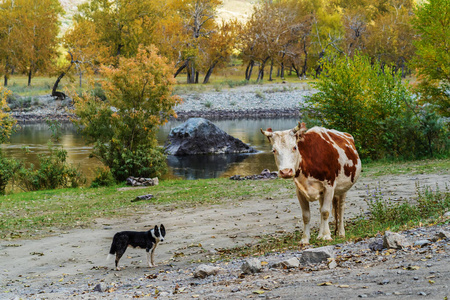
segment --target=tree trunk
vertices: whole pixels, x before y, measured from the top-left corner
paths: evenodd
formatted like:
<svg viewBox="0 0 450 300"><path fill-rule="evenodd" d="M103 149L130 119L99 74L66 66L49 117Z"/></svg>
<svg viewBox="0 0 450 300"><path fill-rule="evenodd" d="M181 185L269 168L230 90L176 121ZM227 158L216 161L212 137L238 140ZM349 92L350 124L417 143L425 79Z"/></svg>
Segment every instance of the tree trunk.
<svg viewBox="0 0 450 300"><path fill-rule="evenodd" d="M5 73L4 78L4 86L6 87L8 83L8 77Z"/></svg>
<svg viewBox="0 0 450 300"><path fill-rule="evenodd" d="M206 74L204 79L203 84L205 84L209 82L209 79L213 71L213 68L214 70L216 64L214 63L213 63L208 70Z"/></svg>
<svg viewBox="0 0 450 300"><path fill-rule="evenodd" d="M32 74L31 67L28 73L28 86L32 85L31 84L31 80Z"/></svg>
<svg viewBox="0 0 450 300"><path fill-rule="evenodd" d="M195 73L195 84L198 84L199 73L197 70Z"/></svg>
<svg viewBox="0 0 450 300"><path fill-rule="evenodd" d="M298 69L295 67L294 63L292 63L292 67L295 71L296 73L298 78L300 79L301 74L300 74Z"/></svg>
<svg viewBox="0 0 450 300"><path fill-rule="evenodd" d="M273 81L272 75L274 62L273 63L273 59L272 58L271 63L269 75L269 81Z"/></svg>
<svg viewBox="0 0 450 300"><path fill-rule="evenodd" d="M177 70L174 75L174 78L176 78L183 69L187 66L188 62L189 61L185 61Z"/></svg>
<svg viewBox="0 0 450 300"><path fill-rule="evenodd" d="M258 77L257 82L262 81L264 76L264 72L265 64L270 57L267 57L262 63L260 67Z"/></svg>
<svg viewBox="0 0 450 300"><path fill-rule="evenodd" d="M249 63L249 65L247 66L245 78L248 82L249 81L251 77L252 71L254 65L254 61L252 59Z"/></svg>
<svg viewBox="0 0 450 300"><path fill-rule="evenodd" d="M281 63L281 68L280 75L282 80L286 79L284 77L284 62Z"/></svg>
<svg viewBox="0 0 450 300"><path fill-rule="evenodd" d="M56 81L53 86L52 91L52 96L54 97L58 97L59 99L63 99L65 98L65 94L62 92L57 92L57 89L60 81L71 68L75 62L73 59L73 56L71 52L69 50L68 52L71 57L71 61L69 67L59 75ZM81 69L80 71L80 88L81 86Z"/></svg>

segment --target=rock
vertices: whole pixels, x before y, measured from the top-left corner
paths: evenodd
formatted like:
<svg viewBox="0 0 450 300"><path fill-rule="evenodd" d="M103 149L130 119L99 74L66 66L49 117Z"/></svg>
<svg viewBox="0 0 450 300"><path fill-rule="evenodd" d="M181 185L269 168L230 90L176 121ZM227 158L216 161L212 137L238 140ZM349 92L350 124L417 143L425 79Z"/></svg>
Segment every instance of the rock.
<svg viewBox="0 0 450 300"><path fill-rule="evenodd" d="M149 200L153 198L154 196L151 194L147 194L145 195L138 196L134 199L130 201L133 202L144 200Z"/></svg>
<svg viewBox="0 0 450 300"><path fill-rule="evenodd" d="M157 177L153 178L149 178L135 177L131 176L126 179L126 181L127 185L136 186L154 186L159 184L159 180Z"/></svg>
<svg viewBox="0 0 450 300"><path fill-rule="evenodd" d="M104 292L106 289L106 284L103 282L99 283L93 288L93 291L100 292Z"/></svg>
<svg viewBox="0 0 450 300"><path fill-rule="evenodd" d="M428 245L432 242L430 240L426 239L424 240L419 240L415 242L414 241L414 246L418 246L423 247Z"/></svg>
<svg viewBox="0 0 450 300"><path fill-rule="evenodd" d="M193 276L196 278L202 278L202 279L212 275L216 275L219 272L220 268L203 264L199 266L198 266L194 272Z"/></svg>
<svg viewBox="0 0 450 300"><path fill-rule="evenodd" d="M166 153L170 155L181 156L187 155L206 154L237 153L253 153L257 151L240 140L229 135L208 120L203 118L191 118L182 124L172 129L165 144Z"/></svg>
<svg viewBox="0 0 450 300"><path fill-rule="evenodd" d="M328 268L331 269L333 269L337 267L337 263L335 259L331 259L328 264Z"/></svg>
<svg viewBox="0 0 450 300"><path fill-rule="evenodd" d="M377 240L369 244L369 249L371 249L373 251L381 251L383 248L383 239L377 239Z"/></svg>
<svg viewBox="0 0 450 300"><path fill-rule="evenodd" d="M315 264L327 261L329 257L330 258L334 258L335 254L334 253L334 248L331 246L327 246L323 247L310 249L303 251L300 261L303 264Z"/></svg>
<svg viewBox="0 0 450 300"><path fill-rule="evenodd" d="M261 174L250 175L243 177L240 176L242 175L234 175L229 178L231 180L253 180L270 179L274 179L278 178L278 172L270 172L270 170L266 169L264 169L261 173Z"/></svg>
<svg viewBox="0 0 450 300"><path fill-rule="evenodd" d="M300 263L299 264L299 260L295 257L282 261L278 262L279 263L275 263L270 267L277 268L286 268L284 269L298 268Z"/></svg>
<svg viewBox="0 0 450 300"><path fill-rule="evenodd" d="M251 274L261 272L262 266L260 260L259 260L255 258L251 258L253 259L248 259L241 265L241 269L244 274Z"/></svg>
<svg viewBox="0 0 450 300"><path fill-rule="evenodd" d="M447 212L442 216L446 217L450 217L450 211L448 212Z"/></svg>
<svg viewBox="0 0 450 300"><path fill-rule="evenodd" d="M386 231L384 236L383 239L383 247L386 248L400 249L405 247L410 246L410 244L405 237L399 234L388 231Z"/></svg>
<svg viewBox="0 0 450 300"><path fill-rule="evenodd" d="M450 239L450 232L442 230L440 230L436 235L438 238L443 239Z"/></svg>

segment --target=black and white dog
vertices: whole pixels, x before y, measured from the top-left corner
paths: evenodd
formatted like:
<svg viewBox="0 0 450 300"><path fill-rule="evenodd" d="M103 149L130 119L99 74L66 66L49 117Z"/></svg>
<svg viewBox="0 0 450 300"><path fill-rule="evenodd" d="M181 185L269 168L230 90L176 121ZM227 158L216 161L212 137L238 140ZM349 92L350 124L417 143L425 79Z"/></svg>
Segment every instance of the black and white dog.
<svg viewBox="0 0 450 300"><path fill-rule="evenodd" d="M118 265L120 259L125 252L128 246L135 248L141 248L146 249L147 255L147 262L150 268L151 267L155 266L154 261L154 252L156 247L159 242L163 241L166 233L163 223L159 228L155 225L153 229L144 232L130 231L126 231L118 232L114 235L110 250L107 259L111 258L114 254L116 255L115 262L116 269L119 270Z"/></svg>

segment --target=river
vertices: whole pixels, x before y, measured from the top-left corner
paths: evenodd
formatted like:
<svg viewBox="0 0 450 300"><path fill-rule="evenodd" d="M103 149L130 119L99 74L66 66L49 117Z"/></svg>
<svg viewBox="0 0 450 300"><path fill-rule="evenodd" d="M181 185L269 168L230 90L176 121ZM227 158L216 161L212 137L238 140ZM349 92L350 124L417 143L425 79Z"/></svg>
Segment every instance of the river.
<svg viewBox="0 0 450 300"><path fill-rule="evenodd" d="M242 119L213 121L214 124L229 134L252 146L260 152L253 154L233 154L188 156L182 157L168 156L169 173L165 177L172 178L193 179L227 177L237 174L244 175L258 174L264 169L275 170L275 165L270 145L265 137L260 133L260 129L270 127L274 130L282 130L295 127L298 121L297 117L286 117L282 118L258 119ZM9 144L3 145L4 153L9 157L23 158L32 163L37 163L37 155L48 153L48 142L52 134L46 123L22 124L20 129L12 135ZM68 162L77 165L87 177L88 181L93 177L95 168L101 165L99 161L88 157L93 148L86 144L81 135L77 133L76 128L70 123L63 123L61 140L57 145L63 146L68 153ZM184 122L175 120L167 123L161 127L157 135L159 144L163 145L171 129ZM29 153L25 154L24 148L27 148Z"/></svg>

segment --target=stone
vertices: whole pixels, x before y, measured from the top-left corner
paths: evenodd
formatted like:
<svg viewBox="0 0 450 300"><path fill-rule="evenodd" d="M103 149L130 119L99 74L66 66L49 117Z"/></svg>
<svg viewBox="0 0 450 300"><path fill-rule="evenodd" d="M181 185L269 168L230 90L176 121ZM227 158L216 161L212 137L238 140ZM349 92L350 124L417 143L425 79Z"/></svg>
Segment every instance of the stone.
<svg viewBox="0 0 450 300"><path fill-rule="evenodd" d="M383 248L401 249L405 247L410 246L410 244L405 237L397 233L389 232L391 231L386 231L384 236L383 239Z"/></svg>
<svg viewBox="0 0 450 300"><path fill-rule="evenodd" d="M335 258L334 249L332 246L324 246L326 247L322 247L304 250L301 257L300 262L303 264L315 264L324 262L328 261L329 258Z"/></svg>
<svg viewBox="0 0 450 300"><path fill-rule="evenodd" d="M446 217L450 217L450 211L448 212L447 212L442 216Z"/></svg>
<svg viewBox="0 0 450 300"><path fill-rule="evenodd" d="M443 239L450 239L450 232L442 230L440 230L436 235L438 238Z"/></svg>
<svg viewBox="0 0 450 300"><path fill-rule="evenodd" d="M430 240L426 239L424 240L419 240L414 242L414 246L416 246L423 247L428 245L432 242Z"/></svg>
<svg viewBox="0 0 450 300"><path fill-rule="evenodd" d="M240 140L229 135L208 120L203 118L190 118L185 122L171 130L165 145L166 154L178 156L205 154L239 153L253 153L257 152L255 149L244 143Z"/></svg>
<svg viewBox="0 0 450 300"><path fill-rule="evenodd" d="M377 239L377 240L369 244L369 249L371 249L373 251L381 251L383 248L383 239Z"/></svg>
<svg viewBox="0 0 450 300"><path fill-rule="evenodd" d="M220 268L203 264L201 265L199 265L195 270L193 276L196 278L202 278L202 279L212 275L216 275L220 270Z"/></svg>
<svg viewBox="0 0 450 300"><path fill-rule="evenodd" d="M106 284L103 282L99 283L93 288L93 291L100 292L104 292L106 289Z"/></svg>
<svg viewBox="0 0 450 300"><path fill-rule="evenodd" d="M298 259L296 257L292 257L292 258L275 263L270 267L277 268L286 268L284 269L298 268L300 264Z"/></svg>
<svg viewBox="0 0 450 300"><path fill-rule="evenodd" d="M244 274L251 274L261 272L262 268L261 261L256 258L250 258L252 259L248 259L241 265L241 269Z"/></svg>
<svg viewBox="0 0 450 300"><path fill-rule="evenodd" d="M328 264L328 268L331 269L333 269L337 267L337 263L335 259L331 259Z"/></svg>

